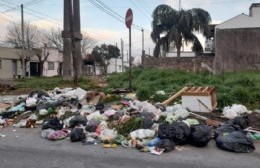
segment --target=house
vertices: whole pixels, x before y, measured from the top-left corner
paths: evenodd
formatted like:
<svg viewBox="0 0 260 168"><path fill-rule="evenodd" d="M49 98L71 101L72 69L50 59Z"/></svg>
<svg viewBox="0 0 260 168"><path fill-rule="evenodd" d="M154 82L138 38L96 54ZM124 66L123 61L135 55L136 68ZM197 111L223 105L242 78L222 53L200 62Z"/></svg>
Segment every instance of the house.
<svg viewBox="0 0 260 168"><path fill-rule="evenodd" d="M107 69L107 73L112 73L117 72L115 73L120 72L124 72L126 69L126 67L129 67L129 64L128 60L127 63L125 59L124 62L122 62L122 58L112 58L111 57L110 62Z"/></svg>
<svg viewBox="0 0 260 168"><path fill-rule="evenodd" d="M249 9L249 15L243 14L243 13L224 22L220 24L215 27L215 52L214 71L215 73L226 72L231 72L250 69L260 69L260 3L253 3Z"/></svg>
<svg viewBox="0 0 260 168"><path fill-rule="evenodd" d="M22 75L21 57L20 56L22 52L22 50L21 49L17 49L5 47L0 47L0 79L20 78ZM54 76L59 74L62 61L62 55L55 49L47 48L46 50L41 52L49 52L49 54L48 58L43 65L43 76ZM30 56L30 58L26 65L26 76L28 77L39 76L39 58L34 54L33 50L29 50L29 51L25 50L24 54Z"/></svg>
<svg viewBox="0 0 260 168"><path fill-rule="evenodd" d="M100 64L100 60L99 60L92 55L90 54L86 54L84 60L83 71L83 75L101 75L103 72L104 74L104 67ZM122 58L111 58L109 61L107 68L107 73L110 74L116 72L123 72L125 71L128 66L129 68L129 62L125 60L122 63Z"/></svg>

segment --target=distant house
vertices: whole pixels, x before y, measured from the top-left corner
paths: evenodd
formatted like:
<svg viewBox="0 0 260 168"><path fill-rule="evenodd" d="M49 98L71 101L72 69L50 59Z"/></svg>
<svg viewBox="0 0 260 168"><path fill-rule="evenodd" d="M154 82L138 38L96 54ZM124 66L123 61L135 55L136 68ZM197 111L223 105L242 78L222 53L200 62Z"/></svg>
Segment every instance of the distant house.
<svg viewBox="0 0 260 168"><path fill-rule="evenodd" d="M220 24L216 26L215 31L215 52L214 71L218 73L218 72L235 71L251 69L260 69L260 3L253 3L249 9L249 15L243 14L243 13Z"/></svg>
<svg viewBox="0 0 260 168"><path fill-rule="evenodd" d="M86 54L84 59L83 74L84 75L101 75L103 72L104 74L104 67L100 64L100 60L96 60L91 54ZM116 72L121 72L125 71L128 66L129 68L129 62L125 60L124 61L122 65L122 59L120 58L112 58L109 60L109 64L107 68L107 73L110 74Z"/></svg>
<svg viewBox="0 0 260 168"><path fill-rule="evenodd" d="M14 78L18 78L22 76L22 72L21 59L20 54L21 56L22 51L21 49L17 49L4 47L0 47L0 77L1 79ZM46 51L50 54L43 66L43 76L53 76L58 75L61 71L60 66L61 68L62 59L62 55L55 49L47 48ZM25 51L25 53L29 53L31 56L29 60L26 65L26 76L29 77L35 76L39 76L39 60L37 56L31 53L34 51L30 50L29 51Z"/></svg>
<svg viewBox="0 0 260 168"><path fill-rule="evenodd" d="M107 73L112 73L117 72L115 73L119 72L123 72L125 71L128 66L129 68L129 64L128 60L127 63L125 59L122 65L122 59L120 58L113 58L111 59L110 60L110 64L108 66Z"/></svg>

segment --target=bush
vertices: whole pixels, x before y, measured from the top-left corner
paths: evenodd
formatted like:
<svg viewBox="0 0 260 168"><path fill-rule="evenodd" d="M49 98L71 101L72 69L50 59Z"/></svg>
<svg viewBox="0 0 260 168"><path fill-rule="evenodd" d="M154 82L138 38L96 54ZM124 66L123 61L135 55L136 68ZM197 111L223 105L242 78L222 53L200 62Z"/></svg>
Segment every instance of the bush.
<svg viewBox="0 0 260 168"><path fill-rule="evenodd" d="M233 91L232 90L231 95L234 99L236 101L239 103L245 104L249 102L250 100L250 92L247 88L239 86L235 87Z"/></svg>
<svg viewBox="0 0 260 168"><path fill-rule="evenodd" d="M147 88L142 88L138 89L136 93L137 97L140 101L143 101L149 99L149 98L151 95L151 93L149 89Z"/></svg>

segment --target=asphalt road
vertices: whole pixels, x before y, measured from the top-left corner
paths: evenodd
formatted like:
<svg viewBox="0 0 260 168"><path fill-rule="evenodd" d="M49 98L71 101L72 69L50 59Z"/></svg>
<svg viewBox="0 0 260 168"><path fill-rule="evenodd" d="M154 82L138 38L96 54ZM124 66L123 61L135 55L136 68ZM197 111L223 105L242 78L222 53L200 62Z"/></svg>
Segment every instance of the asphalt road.
<svg viewBox="0 0 260 168"><path fill-rule="evenodd" d="M240 154L223 151L216 147L213 140L208 146L204 148L198 148L187 145L182 148L182 150L175 150L169 153L164 153L159 156L148 153L142 153L134 149L124 148L120 146L114 149L105 149L100 145L82 145L80 142L72 143L67 139L55 142L44 139L40 137L40 129L38 128L33 129L17 128L7 127L9 128L0 129L0 134L6 135L6 137L0 137L0 168L86 168L120 168L124 167L129 168L131 167L136 168L162 168L166 167L179 168L225 168L260 168L260 143L256 143L256 151L248 154Z"/></svg>

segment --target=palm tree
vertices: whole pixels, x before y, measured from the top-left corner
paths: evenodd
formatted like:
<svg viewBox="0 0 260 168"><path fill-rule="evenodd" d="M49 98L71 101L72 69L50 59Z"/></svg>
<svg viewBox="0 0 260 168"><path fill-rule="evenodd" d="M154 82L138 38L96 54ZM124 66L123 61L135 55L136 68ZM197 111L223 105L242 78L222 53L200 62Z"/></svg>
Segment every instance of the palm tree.
<svg viewBox="0 0 260 168"><path fill-rule="evenodd" d="M152 15L153 19L152 24L152 29L151 37L153 41L156 45L154 51L154 56L159 58L161 46L164 51L169 51L169 44L173 43L177 50L177 57L180 58L180 51L183 44L191 43L193 44L192 51L199 52L203 51L203 48L197 37L193 33L194 31L203 30L203 35L208 37L209 33L209 28L208 26L211 21L211 18L208 12L202 9L198 8L193 8L189 10L184 10L182 9L179 11L176 10L167 5L163 4L156 7Z"/></svg>

